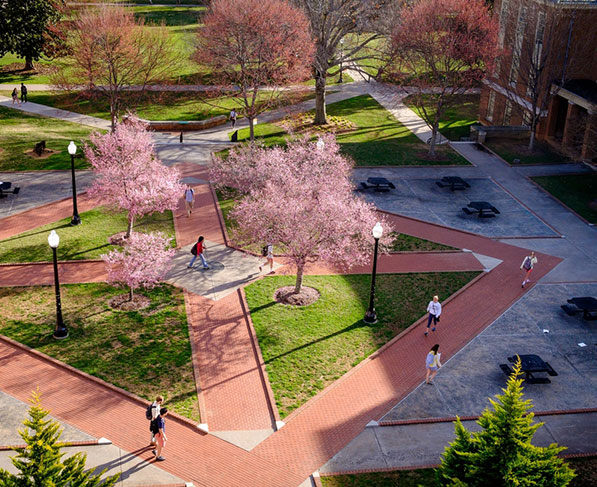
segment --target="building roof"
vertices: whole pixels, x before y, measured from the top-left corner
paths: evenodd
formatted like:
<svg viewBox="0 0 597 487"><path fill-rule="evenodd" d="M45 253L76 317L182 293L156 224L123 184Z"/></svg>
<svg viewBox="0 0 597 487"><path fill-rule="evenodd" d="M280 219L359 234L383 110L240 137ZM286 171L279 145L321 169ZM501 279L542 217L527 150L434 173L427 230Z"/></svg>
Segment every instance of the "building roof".
<svg viewBox="0 0 597 487"><path fill-rule="evenodd" d="M592 80L582 79L576 79L565 82L562 88L586 100L595 106L597 103L597 82Z"/></svg>

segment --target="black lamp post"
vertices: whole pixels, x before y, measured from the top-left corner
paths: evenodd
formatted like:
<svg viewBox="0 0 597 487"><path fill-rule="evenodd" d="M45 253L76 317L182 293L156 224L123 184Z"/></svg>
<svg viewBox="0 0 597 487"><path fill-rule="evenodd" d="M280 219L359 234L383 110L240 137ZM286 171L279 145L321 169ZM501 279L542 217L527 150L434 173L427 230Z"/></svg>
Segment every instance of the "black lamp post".
<svg viewBox="0 0 597 487"><path fill-rule="evenodd" d="M343 49L344 39L341 39L340 42L340 72L339 76L338 83L343 83Z"/></svg>
<svg viewBox="0 0 597 487"><path fill-rule="evenodd" d="M371 286L369 307L366 313L363 320L369 324L373 324L377 322L377 317L374 306L375 294L375 289L376 269L378 250L378 244L379 240L382 236L383 232L383 228L378 221L372 230L373 236L375 240L374 255L372 273Z"/></svg>
<svg viewBox="0 0 597 487"><path fill-rule="evenodd" d="M48 242L53 252L54 281L55 285L56 307L56 326L53 337L57 339L62 339L68 337L68 330L63 321L61 306L60 292L57 261L57 248L59 244L59 236L53 229L48 237Z"/></svg>
<svg viewBox="0 0 597 487"><path fill-rule="evenodd" d="M74 161L74 157L76 153L77 148L74 142L72 140L68 146L68 151L71 156L71 165L72 181L73 203L73 216L71 221L71 225L77 225L81 224L81 220L78 213L77 204L76 181L75 174Z"/></svg>

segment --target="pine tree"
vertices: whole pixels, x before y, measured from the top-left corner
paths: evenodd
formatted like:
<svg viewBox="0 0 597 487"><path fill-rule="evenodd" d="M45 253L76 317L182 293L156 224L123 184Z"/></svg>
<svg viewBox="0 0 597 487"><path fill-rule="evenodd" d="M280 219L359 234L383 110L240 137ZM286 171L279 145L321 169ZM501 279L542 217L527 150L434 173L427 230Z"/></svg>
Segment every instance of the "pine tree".
<svg viewBox="0 0 597 487"><path fill-rule="evenodd" d="M58 441L62 433L58 421L45 418L50 412L42 408L39 392L32 392L31 406L28 411L29 417L23 423L26 428L18 432L27 446L14 449L18 454L10 459L20 474L14 475L0 468L0 486L8 487L94 487L100 484L104 487L112 487L117 481L120 474L108 477L101 483L101 477L105 470L98 475L93 475L91 471L86 471L86 455L82 453L77 453L63 461L62 444Z"/></svg>
<svg viewBox="0 0 597 487"><path fill-rule="evenodd" d="M523 399L522 379L518 378L521 373L520 361L518 361L502 395L496 396L496 400L489 399L494 410L486 409L477 423L483 428L480 432L469 433L458 419L455 424L456 438L445 450L441 465L438 470L438 478L440 485L454 487L485 487L493 485L508 487L566 487L575 475L573 470L557 455L566 448L552 444L547 447L538 447L531 444L532 437L544 423L533 423L534 414L528 411L532 408L531 401Z"/></svg>

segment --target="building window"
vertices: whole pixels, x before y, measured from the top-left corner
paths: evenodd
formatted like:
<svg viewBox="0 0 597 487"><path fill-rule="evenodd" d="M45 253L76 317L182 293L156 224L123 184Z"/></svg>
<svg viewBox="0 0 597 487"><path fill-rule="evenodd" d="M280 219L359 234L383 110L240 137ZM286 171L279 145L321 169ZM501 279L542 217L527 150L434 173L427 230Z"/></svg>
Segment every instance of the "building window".
<svg viewBox="0 0 597 487"><path fill-rule="evenodd" d="M486 114L486 118L489 122L493 121L493 117L495 102L495 93L494 91L490 91L489 95L487 109Z"/></svg>
<svg viewBox="0 0 597 487"><path fill-rule="evenodd" d="M523 119L522 117L523 125L528 126L530 126L532 122L532 116L531 111L527 110L525 110L523 114Z"/></svg>
<svg viewBox="0 0 597 487"><path fill-rule="evenodd" d="M506 125L510 125L511 120L512 108L512 104L511 100L506 100L506 101L503 119L503 125L508 126Z"/></svg>
<svg viewBox="0 0 597 487"><path fill-rule="evenodd" d="M527 11L527 7L521 5L518 18L512 56L511 70L510 71L509 82L512 87L516 87L518 79L518 71L520 64L520 59L525 27L525 22Z"/></svg>

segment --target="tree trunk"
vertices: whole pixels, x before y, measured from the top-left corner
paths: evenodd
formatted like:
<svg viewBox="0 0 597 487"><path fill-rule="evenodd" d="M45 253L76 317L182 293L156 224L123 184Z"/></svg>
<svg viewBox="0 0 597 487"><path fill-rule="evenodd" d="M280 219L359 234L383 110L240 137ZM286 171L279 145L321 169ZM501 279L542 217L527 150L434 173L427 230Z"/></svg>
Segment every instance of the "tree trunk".
<svg viewBox="0 0 597 487"><path fill-rule="evenodd" d="M431 138L429 154L431 157L435 157L436 155L435 149L437 133L438 133L438 128L436 123L432 128L432 134Z"/></svg>
<svg viewBox="0 0 597 487"><path fill-rule="evenodd" d="M111 124L111 131L114 132L116 123L117 111L116 105L113 99L111 97L110 104Z"/></svg>
<svg viewBox="0 0 597 487"><path fill-rule="evenodd" d="M314 123L316 125L323 125L327 124L326 111L325 95L326 81L326 73L320 73L317 69L315 72L315 82L316 104L316 111Z"/></svg>
<svg viewBox="0 0 597 487"><path fill-rule="evenodd" d="M133 300L133 296L134 292L132 287L129 287L129 301L132 301Z"/></svg>
<svg viewBox="0 0 597 487"><path fill-rule="evenodd" d="M34 69L33 60L32 56L28 55L25 58L25 66L24 70L27 71L33 70Z"/></svg>
<svg viewBox="0 0 597 487"><path fill-rule="evenodd" d="M248 117L250 134L250 141L253 142L254 140L254 118L252 117Z"/></svg>
<svg viewBox="0 0 597 487"><path fill-rule="evenodd" d="M304 264L302 265L297 266L297 277L294 292L296 294L300 293L300 292L302 288L303 278L304 268Z"/></svg>
<svg viewBox="0 0 597 487"><path fill-rule="evenodd" d="M531 153L534 149L535 139L535 124L532 124L530 132L530 137L528 147L528 149Z"/></svg>
<svg viewBox="0 0 597 487"><path fill-rule="evenodd" d="M126 237L127 239L130 238L131 234L133 229L134 219L133 217L129 217L128 226Z"/></svg>

